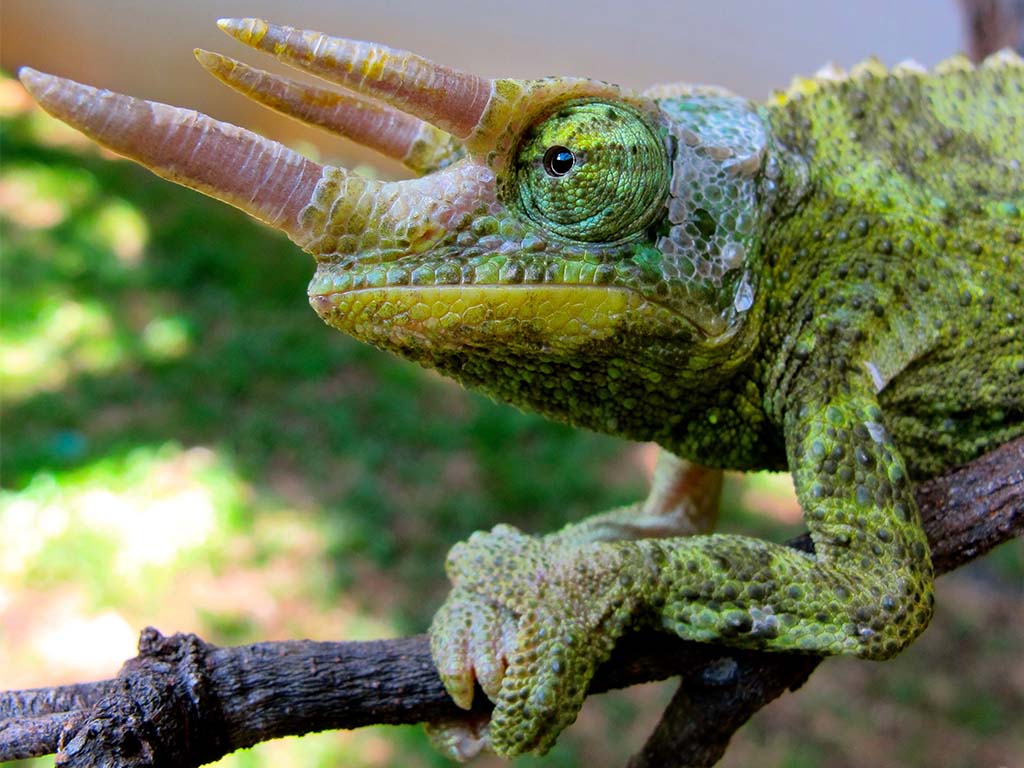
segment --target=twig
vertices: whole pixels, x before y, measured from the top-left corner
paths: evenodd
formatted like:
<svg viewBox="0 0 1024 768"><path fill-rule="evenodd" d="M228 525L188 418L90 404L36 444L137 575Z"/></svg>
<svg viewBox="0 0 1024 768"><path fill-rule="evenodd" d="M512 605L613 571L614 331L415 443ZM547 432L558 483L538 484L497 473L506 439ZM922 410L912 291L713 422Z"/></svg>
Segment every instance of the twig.
<svg viewBox="0 0 1024 768"><path fill-rule="evenodd" d="M1024 0L960 0L968 38L968 50L972 60L978 63L990 54L1007 47L1016 49L1019 54L1024 55Z"/></svg>

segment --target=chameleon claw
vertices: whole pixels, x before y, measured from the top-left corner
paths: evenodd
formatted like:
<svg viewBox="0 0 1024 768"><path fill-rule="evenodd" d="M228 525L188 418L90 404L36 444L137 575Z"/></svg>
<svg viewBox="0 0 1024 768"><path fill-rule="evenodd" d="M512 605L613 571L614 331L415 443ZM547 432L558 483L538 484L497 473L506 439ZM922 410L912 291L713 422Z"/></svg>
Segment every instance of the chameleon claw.
<svg viewBox="0 0 1024 768"><path fill-rule="evenodd" d="M452 760L461 763L466 762L489 748L489 718L479 717L469 714L465 719L436 721L425 724L426 733L431 744L438 752Z"/></svg>
<svg viewBox="0 0 1024 768"><path fill-rule="evenodd" d="M488 604L482 612L487 614L485 619L474 622L469 638L468 651L474 675L477 682L490 700L495 700L499 694L508 664L508 659L513 651L517 626L516 618L496 604Z"/></svg>
<svg viewBox="0 0 1024 768"><path fill-rule="evenodd" d="M453 591L449 598L435 614L430 631L432 656L439 675L447 692L457 706L468 711L472 706L474 695L474 676L469 647L470 637L474 629L474 611L471 600L462 599Z"/></svg>

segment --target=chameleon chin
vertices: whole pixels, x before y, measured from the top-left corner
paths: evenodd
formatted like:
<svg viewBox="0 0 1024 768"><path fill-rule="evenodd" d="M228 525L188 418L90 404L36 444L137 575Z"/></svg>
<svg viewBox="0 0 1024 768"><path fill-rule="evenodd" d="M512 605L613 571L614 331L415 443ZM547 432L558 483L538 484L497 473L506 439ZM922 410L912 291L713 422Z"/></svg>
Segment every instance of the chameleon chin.
<svg viewBox="0 0 1024 768"><path fill-rule="evenodd" d="M399 50L246 19L218 22L229 36L340 86L336 91L300 84L213 53L196 51L200 63L221 81L273 109L349 137L403 162L417 178L385 183L319 164L243 129L189 111L104 91L27 69L19 77L45 110L160 175L236 206L285 233L316 260L309 301L327 324L516 405L577 426L658 443L664 450L650 498L541 537L500 525L453 547L446 566L454 588L430 627L434 658L449 693L466 708L478 683L496 707L482 734L449 723L431 726L436 744L462 760L485 745L504 756L547 751L580 710L590 677L624 632L643 627L736 646L884 659L901 651L927 626L933 609L933 572L912 485L1024 433L1024 62L1005 52L976 67L954 58L929 73L910 63L888 70L871 60L846 73L829 68L758 105L718 88L677 84L638 93L582 77L484 80ZM712 534L722 469L791 471L816 551L812 556L750 537Z"/></svg>

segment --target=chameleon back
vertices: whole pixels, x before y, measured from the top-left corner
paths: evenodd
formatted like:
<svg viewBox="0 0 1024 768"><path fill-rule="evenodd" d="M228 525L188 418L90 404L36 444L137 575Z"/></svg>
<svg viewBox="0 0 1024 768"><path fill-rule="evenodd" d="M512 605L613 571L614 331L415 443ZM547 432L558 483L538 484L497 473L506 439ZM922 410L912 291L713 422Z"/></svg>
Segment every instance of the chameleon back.
<svg viewBox="0 0 1024 768"><path fill-rule="evenodd" d="M885 414L886 424L901 447L912 475L927 476L968 460L1024 432L1024 67L1006 65L997 57L979 69L954 59L928 75L907 66L888 72L873 62L859 67L848 77L797 81L788 93L779 95L763 110L779 150L794 161L786 164L791 210L779 212L765 239L767 269L783 311L769 314L766 343L778 347L780 364L770 373L783 392L822 378L837 379L852 367L871 379Z"/></svg>

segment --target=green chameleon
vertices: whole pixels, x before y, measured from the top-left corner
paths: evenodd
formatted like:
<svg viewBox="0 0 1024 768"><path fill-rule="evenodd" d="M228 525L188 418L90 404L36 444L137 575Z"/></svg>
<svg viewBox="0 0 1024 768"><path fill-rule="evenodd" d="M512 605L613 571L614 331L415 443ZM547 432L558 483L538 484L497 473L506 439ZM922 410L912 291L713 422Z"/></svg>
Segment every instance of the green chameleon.
<svg viewBox="0 0 1024 768"><path fill-rule="evenodd" d="M830 68L759 105L717 88L672 85L637 93L590 79L486 80L401 51L246 19L219 22L228 35L343 87L342 93L293 82L213 53L196 51L201 63L224 82L277 110L355 139L405 163L420 178L386 183L320 164L243 129L188 111L99 90L25 69L20 78L46 110L160 175L228 202L284 232L317 260L309 302L328 324L515 405L585 428L658 443L664 450L649 499L541 537L501 525L454 547L446 563L454 588L432 623L432 646L439 672L457 704L469 707L476 681L496 705L489 725L435 725L435 737L451 756L466 758L485 745L503 755L546 751L579 711L591 676L624 632L644 626L740 647L888 658L907 646L928 624L933 608L933 574L912 485L1024 433L1024 63L1012 53L997 54L978 67L956 58L928 73L911 62L888 71L872 60L847 73ZM711 534L723 470L789 469L814 542L814 555L744 536Z"/></svg>

